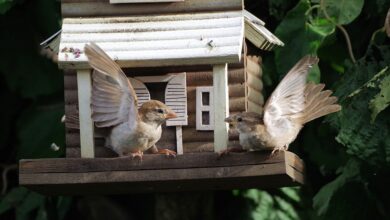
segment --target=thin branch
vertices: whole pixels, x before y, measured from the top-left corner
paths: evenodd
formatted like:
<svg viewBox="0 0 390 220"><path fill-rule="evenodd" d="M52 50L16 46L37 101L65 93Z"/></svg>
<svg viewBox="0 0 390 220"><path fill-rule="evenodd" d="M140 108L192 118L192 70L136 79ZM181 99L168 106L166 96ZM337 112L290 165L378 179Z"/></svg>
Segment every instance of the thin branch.
<svg viewBox="0 0 390 220"><path fill-rule="evenodd" d="M2 174L2 186L1 195L5 195L5 194L7 191L8 185L8 181L7 176L8 172L12 170L16 170L17 169L17 165L15 164L8 164L6 165L0 165L1 168L3 169Z"/></svg>
<svg viewBox="0 0 390 220"><path fill-rule="evenodd" d="M346 40L348 52L349 52L349 55L353 63L356 63L356 60L353 51L352 46L349 35L345 28L341 25L336 23L329 15L326 10L325 6L324 5L324 1L326 0L321 0L320 2L321 8L327 20L328 20L333 23L336 27L340 29L344 36Z"/></svg>

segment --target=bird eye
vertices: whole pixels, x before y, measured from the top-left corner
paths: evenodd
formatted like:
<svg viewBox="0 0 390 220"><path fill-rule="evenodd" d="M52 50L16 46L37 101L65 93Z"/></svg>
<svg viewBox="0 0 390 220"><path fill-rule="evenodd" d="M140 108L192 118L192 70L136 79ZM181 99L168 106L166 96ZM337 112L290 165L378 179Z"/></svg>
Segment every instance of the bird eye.
<svg viewBox="0 0 390 220"><path fill-rule="evenodd" d="M240 117L238 118L237 119L238 122L242 122L242 118Z"/></svg>
<svg viewBox="0 0 390 220"><path fill-rule="evenodd" d="M164 112L163 109L157 109L157 112L161 114L165 113Z"/></svg>

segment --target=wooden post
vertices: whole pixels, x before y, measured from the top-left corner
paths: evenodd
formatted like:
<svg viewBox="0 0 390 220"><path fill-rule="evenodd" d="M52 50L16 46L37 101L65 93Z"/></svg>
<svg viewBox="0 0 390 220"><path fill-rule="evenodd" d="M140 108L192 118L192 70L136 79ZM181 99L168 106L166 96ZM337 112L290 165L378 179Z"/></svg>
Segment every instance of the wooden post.
<svg viewBox="0 0 390 220"><path fill-rule="evenodd" d="M223 120L228 116L229 112L228 81L228 68L226 63L221 65L213 65L213 85L214 95L213 99L214 105L214 151L219 152L227 148L228 140L228 124Z"/></svg>
<svg viewBox="0 0 390 220"><path fill-rule="evenodd" d="M91 117L92 113L91 106L92 85L91 78L91 71L87 69L88 70L77 70L78 99L79 103L79 109L80 131L80 138L81 158L94 158L95 155L94 150L94 127L93 122Z"/></svg>
<svg viewBox="0 0 390 220"><path fill-rule="evenodd" d="M183 141L182 126L176 126L176 147L177 153L178 155L182 155L183 153Z"/></svg>

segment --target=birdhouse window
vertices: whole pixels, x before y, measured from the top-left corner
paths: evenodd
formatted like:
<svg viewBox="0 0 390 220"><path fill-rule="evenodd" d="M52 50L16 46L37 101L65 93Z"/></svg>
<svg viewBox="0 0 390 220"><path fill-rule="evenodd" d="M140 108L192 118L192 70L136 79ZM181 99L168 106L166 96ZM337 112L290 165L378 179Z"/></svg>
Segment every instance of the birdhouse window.
<svg viewBox="0 0 390 220"><path fill-rule="evenodd" d="M112 4L129 3L153 3L170 2L181 2L185 0L110 0L111 5Z"/></svg>
<svg viewBox="0 0 390 220"><path fill-rule="evenodd" d="M196 129L198 130L209 131L214 129L213 118L214 114L212 106L213 106L213 98L212 100L213 94L213 88L211 87L197 87L196 90Z"/></svg>

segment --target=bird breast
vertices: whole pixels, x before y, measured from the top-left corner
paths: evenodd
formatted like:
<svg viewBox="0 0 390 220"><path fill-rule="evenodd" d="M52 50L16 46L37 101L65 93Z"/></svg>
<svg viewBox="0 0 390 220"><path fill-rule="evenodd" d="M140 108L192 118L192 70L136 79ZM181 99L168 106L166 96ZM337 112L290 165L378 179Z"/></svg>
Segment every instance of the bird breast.
<svg viewBox="0 0 390 220"><path fill-rule="evenodd" d="M140 121L137 127L132 127L127 123L123 123L119 125L114 127L111 131L108 141L107 145L120 155L140 150L141 151L145 151L154 145L159 140L161 136L162 130L160 125L151 124Z"/></svg>

